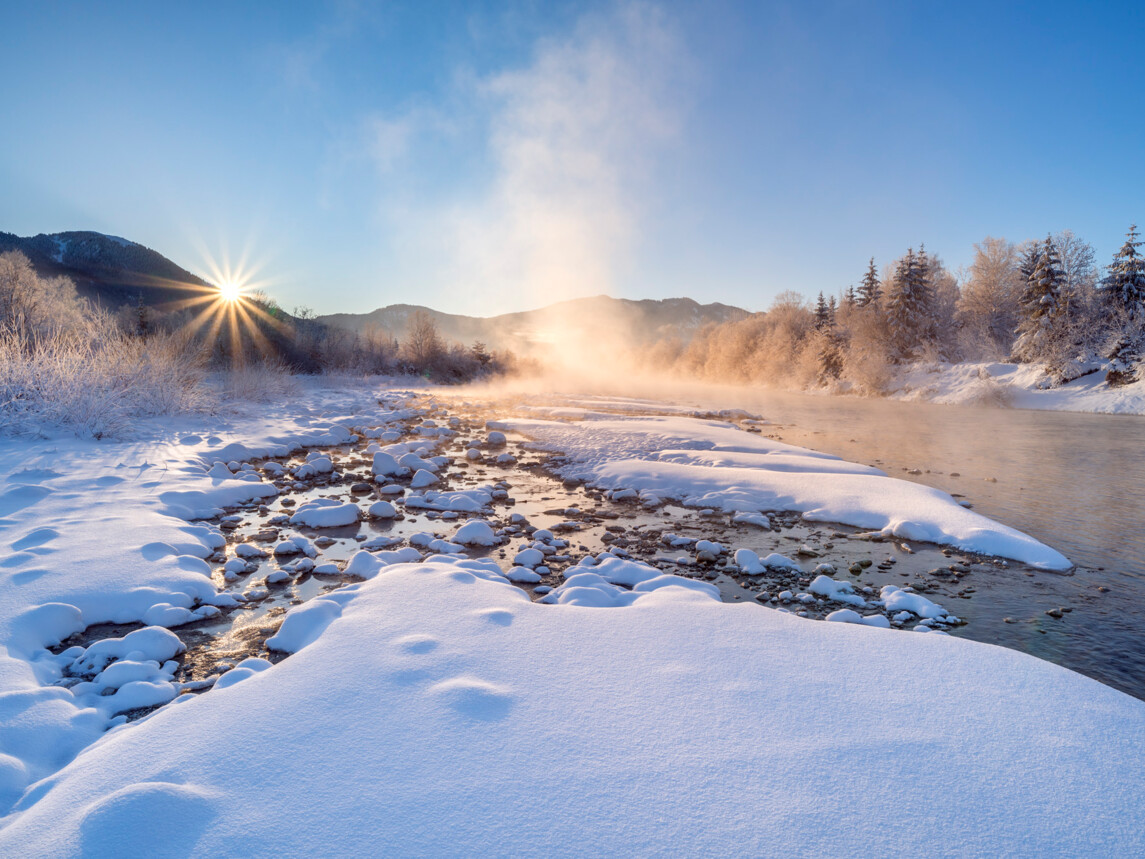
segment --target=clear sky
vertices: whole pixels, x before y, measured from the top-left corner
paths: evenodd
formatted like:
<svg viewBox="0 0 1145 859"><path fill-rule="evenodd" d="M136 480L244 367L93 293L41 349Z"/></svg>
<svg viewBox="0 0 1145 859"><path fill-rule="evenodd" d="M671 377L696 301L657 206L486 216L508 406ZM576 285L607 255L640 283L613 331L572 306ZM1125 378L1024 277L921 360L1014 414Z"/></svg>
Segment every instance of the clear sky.
<svg viewBox="0 0 1145 859"><path fill-rule="evenodd" d="M970 261L973 243L990 234L1020 241L1068 228L1093 243L1103 265L1121 243L1130 221L1145 222L1145 3L579 2L384 2L0 3L0 230L22 234L89 229L137 240L201 274L226 261L250 271L283 306L358 313L401 301L483 316L601 292L632 299L682 296L762 309L783 289L836 292L858 281L871 254L881 263L923 242L953 269Z"/></svg>

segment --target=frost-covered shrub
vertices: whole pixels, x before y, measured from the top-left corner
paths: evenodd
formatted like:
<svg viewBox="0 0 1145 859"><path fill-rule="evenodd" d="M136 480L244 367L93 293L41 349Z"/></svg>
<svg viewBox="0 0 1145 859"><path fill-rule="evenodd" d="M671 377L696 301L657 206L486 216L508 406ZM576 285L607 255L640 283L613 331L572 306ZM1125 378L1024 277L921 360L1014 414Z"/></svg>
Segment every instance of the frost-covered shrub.
<svg viewBox="0 0 1145 859"><path fill-rule="evenodd" d="M297 393L299 389L298 381L285 364L274 361L263 361L245 366L232 368L219 375L217 383L224 397L233 400L264 402L277 400Z"/></svg>
<svg viewBox="0 0 1145 859"><path fill-rule="evenodd" d="M0 262L0 290L5 314L0 321L0 427L9 432L35 433L50 425L72 428L79 435L98 437L121 434L128 429L133 418L209 408L211 401L203 384L203 363L200 349L188 334L161 332L147 338L128 336L108 313L87 307L76 298L69 280L39 278L20 255L6 254Z"/></svg>

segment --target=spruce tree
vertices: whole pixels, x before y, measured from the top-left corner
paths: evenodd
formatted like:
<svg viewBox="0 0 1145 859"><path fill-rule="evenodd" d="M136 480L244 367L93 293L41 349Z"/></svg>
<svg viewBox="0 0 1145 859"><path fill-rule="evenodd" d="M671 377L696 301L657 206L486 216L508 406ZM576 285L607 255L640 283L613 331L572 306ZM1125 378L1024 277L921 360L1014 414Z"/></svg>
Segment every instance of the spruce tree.
<svg viewBox="0 0 1145 859"><path fill-rule="evenodd" d="M814 313L815 315L815 326L817 330L822 330L830 325L830 314L828 305L821 291L818 296Z"/></svg>
<svg viewBox="0 0 1145 859"><path fill-rule="evenodd" d="M1021 299L1021 317L1017 331L1018 339L1014 348L1014 355L1019 361L1034 362L1048 358L1057 325L1064 317L1063 290L1064 278L1056 248L1048 235L1040 250L1036 263L1028 278Z"/></svg>
<svg viewBox="0 0 1145 859"><path fill-rule="evenodd" d="M852 307L856 306L857 301L855 289L853 285L850 285L847 289L844 295L844 302L848 307Z"/></svg>
<svg viewBox="0 0 1145 859"><path fill-rule="evenodd" d="M836 327L837 302L835 296L831 296L828 301L828 323L831 328Z"/></svg>
<svg viewBox="0 0 1145 859"><path fill-rule="evenodd" d="M872 257L862 283L858 291L857 304L862 307L879 303L881 295L881 287L875 265L874 257Z"/></svg>
<svg viewBox="0 0 1145 859"><path fill-rule="evenodd" d="M1108 301L1114 308L1124 311L1130 321L1145 321L1145 260L1137 249L1144 243L1139 240L1136 224L1130 226L1126 241L1114 257L1107 276L1100 287Z"/></svg>
<svg viewBox="0 0 1145 859"><path fill-rule="evenodd" d="M1025 249L1018 264L1023 284L1027 284L1031 279L1041 257L1043 250L1042 242L1030 242Z"/></svg>
<svg viewBox="0 0 1145 859"><path fill-rule="evenodd" d="M890 335L891 354L895 360L916 358L920 345L933 336L933 321L931 292L929 282L929 262L923 250L919 256L911 248L907 255L898 262L890 290L885 300L886 312Z"/></svg>

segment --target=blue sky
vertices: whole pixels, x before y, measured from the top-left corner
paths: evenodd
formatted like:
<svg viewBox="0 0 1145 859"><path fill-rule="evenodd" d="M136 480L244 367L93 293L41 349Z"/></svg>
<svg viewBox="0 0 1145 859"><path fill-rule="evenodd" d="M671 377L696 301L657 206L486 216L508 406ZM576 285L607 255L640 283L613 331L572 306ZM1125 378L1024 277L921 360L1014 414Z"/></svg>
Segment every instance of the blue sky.
<svg viewBox="0 0 1145 859"><path fill-rule="evenodd" d="M1120 244L1130 221L1145 221L1145 102L1140 59L1145 3L559 3L63 3L7 4L0 33L0 229L22 235L88 228L133 239L202 274L225 261L248 272L287 308L358 312L401 301L483 316L601 292L628 298L691 297L763 310L780 290L835 292L859 280L869 256L882 263L923 242L952 268L970 262L973 243L990 234L1020 240L1068 228L1093 243L1103 264Z"/></svg>

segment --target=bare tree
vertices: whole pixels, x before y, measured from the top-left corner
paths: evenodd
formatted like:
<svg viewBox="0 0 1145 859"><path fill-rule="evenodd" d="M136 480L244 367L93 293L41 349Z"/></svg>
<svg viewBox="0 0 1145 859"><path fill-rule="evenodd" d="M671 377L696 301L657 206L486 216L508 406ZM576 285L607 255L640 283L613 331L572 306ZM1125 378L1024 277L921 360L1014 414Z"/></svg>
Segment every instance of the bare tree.
<svg viewBox="0 0 1145 859"><path fill-rule="evenodd" d="M435 323L428 313L419 309L411 316L406 329L406 336L402 343L402 349L405 359L412 363L418 371L431 370L441 357L445 348Z"/></svg>
<svg viewBox="0 0 1145 859"><path fill-rule="evenodd" d="M975 255L957 303L956 317L962 330L963 348L966 353L980 358L1001 359L1006 357L1011 349L1019 316L1019 306L1023 283L1019 265L1019 248L1003 238L988 237L974 245Z"/></svg>

